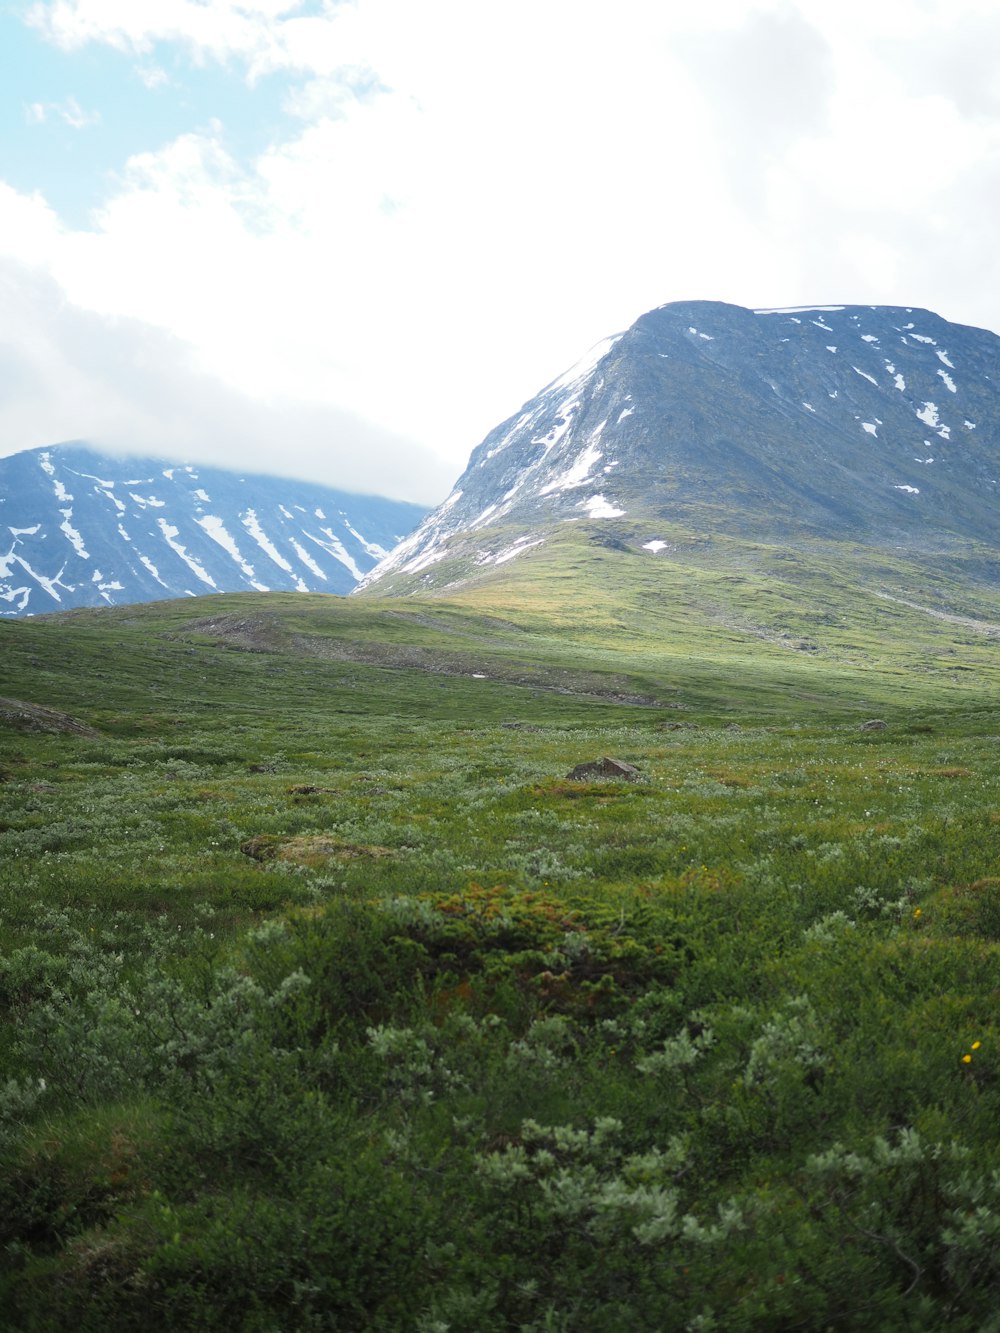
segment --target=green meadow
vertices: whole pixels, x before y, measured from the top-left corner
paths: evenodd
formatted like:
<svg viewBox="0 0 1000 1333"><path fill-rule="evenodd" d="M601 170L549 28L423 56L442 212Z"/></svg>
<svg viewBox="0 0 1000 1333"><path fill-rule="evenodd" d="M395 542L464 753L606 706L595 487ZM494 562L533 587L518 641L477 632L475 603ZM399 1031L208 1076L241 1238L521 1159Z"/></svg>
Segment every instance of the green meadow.
<svg viewBox="0 0 1000 1333"><path fill-rule="evenodd" d="M414 1330L418 1332L1000 1328L1000 710L996 596L959 561L915 588L901 555L867 580L839 569L832 552L748 548L738 567L720 543L683 544L661 560L591 545L539 547L520 560L518 578L473 585L449 598L232 595L0 623L0 1328L16 1330ZM574 766L607 755L637 768L637 779L566 777Z"/></svg>

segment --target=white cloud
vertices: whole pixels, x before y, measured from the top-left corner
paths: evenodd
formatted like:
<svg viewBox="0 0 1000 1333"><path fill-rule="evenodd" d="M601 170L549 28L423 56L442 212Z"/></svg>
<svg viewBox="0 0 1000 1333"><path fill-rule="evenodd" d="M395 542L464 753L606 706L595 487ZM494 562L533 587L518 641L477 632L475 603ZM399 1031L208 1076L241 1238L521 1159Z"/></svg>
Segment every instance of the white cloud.
<svg viewBox="0 0 1000 1333"><path fill-rule="evenodd" d="M411 440L397 436L335 407L291 401L254 399L230 389L192 364L190 348L162 331L133 320L105 318L67 304L59 287L39 270L0 259L0 454L71 439L86 439L113 452L142 453L312 479L344 489L436 503L448 492L452 471Z"/></svg>
<svg viewBox="0 0 1000 1333"><path fill-rule="evenodd" d="M59 118L74 129L83 129L100 123L101 119L100 113L96 111L84 111L74 97L69 97L60 103L49 103L35 102L25 105L25 117L28 125L41 125L53 117Z"/></svg>
<svg viewBox="0 0 1000 1333"><path fill-rule="evenodd" d="M665 300L702 296L764 306L831 300L935 305L948 317L1000 327L1000 268L989 227L1000 195L1000 93L987 62L974 63L974 97L959 78L967 18L981 39L1000 31L989 0L841 0L833 7L800 0L714 0L713 5L622 0L612 10L595 0L511 0L498 12L460 0L369 0L317 6L282 0L49 0L31 9L35 25L68 51L99 41L134 56L140 77L155 81L161 44L178 44L196 61L236 64L251 84L278 69L294 78L269 149L253 161L234 157L225 125L206 125L124 164L90 231L65 228L43 199L0 187L0 253L44 265L74 305L109 320L136 320L165 329L237 397L301 403L303 413L349 412L380 430L418 438L457 473L477 440L590 345Z"/></svg>
<svg viewBox="0 0 1000 1333"><path fill-rule="evenodd" d="M85 0L39 0L29 9L28 21L62 47L70 51L92 41L102 41L122 51L145 55L159 42L182 42L198 57L223 60L235 54L254 61L265 55L273 42L274 26L285 16L301 8L301 0L181 0Z"/></svg>
<svg viewBox="0 0 1000 1333"><path fill-rule="evenodd" d="M39 193L24 194L0 180L0 253L33 264L42 264L57 250L64 233L55 212Z"/></svg>
<svg viewBox="0 0 1000 1333"><path fill-rule="evenodd" d="M169 86L171 82L170 76L162 67L154 64L141 64L136 65L136 74L143 86L152 91Z"/></svg>

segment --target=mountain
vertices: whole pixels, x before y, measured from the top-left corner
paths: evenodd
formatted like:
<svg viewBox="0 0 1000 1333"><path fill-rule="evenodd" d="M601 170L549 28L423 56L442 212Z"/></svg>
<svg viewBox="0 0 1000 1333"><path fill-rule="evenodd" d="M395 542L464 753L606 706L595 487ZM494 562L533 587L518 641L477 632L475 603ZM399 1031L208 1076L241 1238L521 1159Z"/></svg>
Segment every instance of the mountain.
<svg viewBox="0 0 1000 1333"><path fill-rule="evenodd" d="M161 600L178 596L253 589L346 593L426 514L426 507L377 497L356 495L296 480L175 464L147 457L113 458L78 443L26 451L0 460L0 616L10 617L79 607Z"/></svg>
<svg viewBox="0 0 1000 1333"><path fill-rule="evenodd" d="M450 496L360 583L383 594L460 589L511 574L511 561L538 561L546 544L564 541L568 524L576 524L589 539L654 557L669 549L678 531L784 546L849 543L921 558L934 551L975 553L986 576L995 580L1000 533L996 498L1000 479L1000 339L992 333L950 322L917 308L830 305L756 311L714 301L667 304L642 316L624 333L607 339L492 432L476 449Z"/></svg>

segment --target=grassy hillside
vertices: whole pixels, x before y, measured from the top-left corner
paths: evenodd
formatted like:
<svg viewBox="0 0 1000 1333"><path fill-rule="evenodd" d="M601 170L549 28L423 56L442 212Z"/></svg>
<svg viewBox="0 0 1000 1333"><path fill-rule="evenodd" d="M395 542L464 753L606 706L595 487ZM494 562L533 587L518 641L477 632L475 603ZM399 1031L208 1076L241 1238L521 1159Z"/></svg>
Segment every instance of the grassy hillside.
<svg viewBox="0 0 1000 1333"><path fill-rule="evenodd" d="M296 595L217 597L0 624L0 1255L0 1324L15 1329L595 1329L991 1328L1000 1269L1000 775L995 603L955 573L916 586L906 561L887 566L879 587L840 577L821 550L782 564L779 551L756 547L738 577L719 546L681 547L658 558L581 542L570 576L549 545L521 558L517 580L447 600L348 600ZM566 778L573 765L608 755L637 767L638 780Z"/></svg>

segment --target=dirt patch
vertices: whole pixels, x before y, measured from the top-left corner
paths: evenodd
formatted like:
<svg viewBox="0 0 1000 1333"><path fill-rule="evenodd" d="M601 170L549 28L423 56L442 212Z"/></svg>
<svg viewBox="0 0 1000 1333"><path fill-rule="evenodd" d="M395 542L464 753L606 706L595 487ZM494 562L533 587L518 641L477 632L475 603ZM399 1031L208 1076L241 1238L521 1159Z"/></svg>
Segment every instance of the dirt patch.
<svg viewBox="0 0 1000 1333"><path fill-rule="evenodd" d="M512 621L496 617L478 615L462 624L453 624L444 618L425 613L392 610L381 613L387 618L400 620L455 637L490 642L495 637L491 634L475 633L476 630L501 631L512 631L519 634L527 633L524 627Z"/></svg>
<svg viewBox="0 0 1000 1333"><path fill-rule="evenodd" d="M617 703L654 708L679 706L651 695L632 692L628 677L621 674L607 674L552 667L528 661L471 655L444 648L296 635L289 640L288 647L304 655L329 660L355 662L377 667L415 669L436 675L488 679L493 683L521 686L567 696L602 699Z"/></svg>
<svg viewBox="0 0 1000 1333"><path fill-rule="evenodd" d="M229 615L203 618L189 623L181 634L169 637L186 638L188 634L196 634L214 639L216 646L226 647L249 652L268 652L279 651L287 645L287 635L281 626L270 617Z"/></svg>
<svg viewBox="0 0 1000 1333"><path fill-rule="evenodd" d="M291 837L283 837L276 835L259 835L244 842L240 849L245 855L263 863L273 861L316 866L332 860L345 861L360 859L380 859L393 854L393 849L375 845L353 844L322 835L302 835Z"/></svg>
<svg viewBox="0 0 1000 1333"><path fill-rule="evenodd" d="M0 724L23 731L76 735L99 739L100 734L96 729L69 715L56 710L15 699L0 697Z"/></svg>
<svg viewBox="0 0 1000 1333"><path fill-rule="evenodd" d="M875 595L884 600L893 602L947 623L957 625L991 638L1000 637L1000 624L984 620L949 613L898 597L889 594L883 591L876 591Z"/></svg>
<svg viewBox="0 0 1000 1333"><path fill-rule="evenodd" d="M441 676L486 678L496 683L526 687L551 693L644 707L675 708L681 705L648 694L634 692L628 677L620 673L601 673L547 666L541 663L480 654L453 646L448 647L354 639L288 632L276 617L228 615L204 618L190 622L182 632L168 637L190 642L193 634L214 641L214 646L255 653L277 652L328 661L349 662L383 668L414 669ZM432 616L395 611L385 614L456 638L464 631L444 624ZM486 618L480 618L483 626L492 623Z"/></svg>

